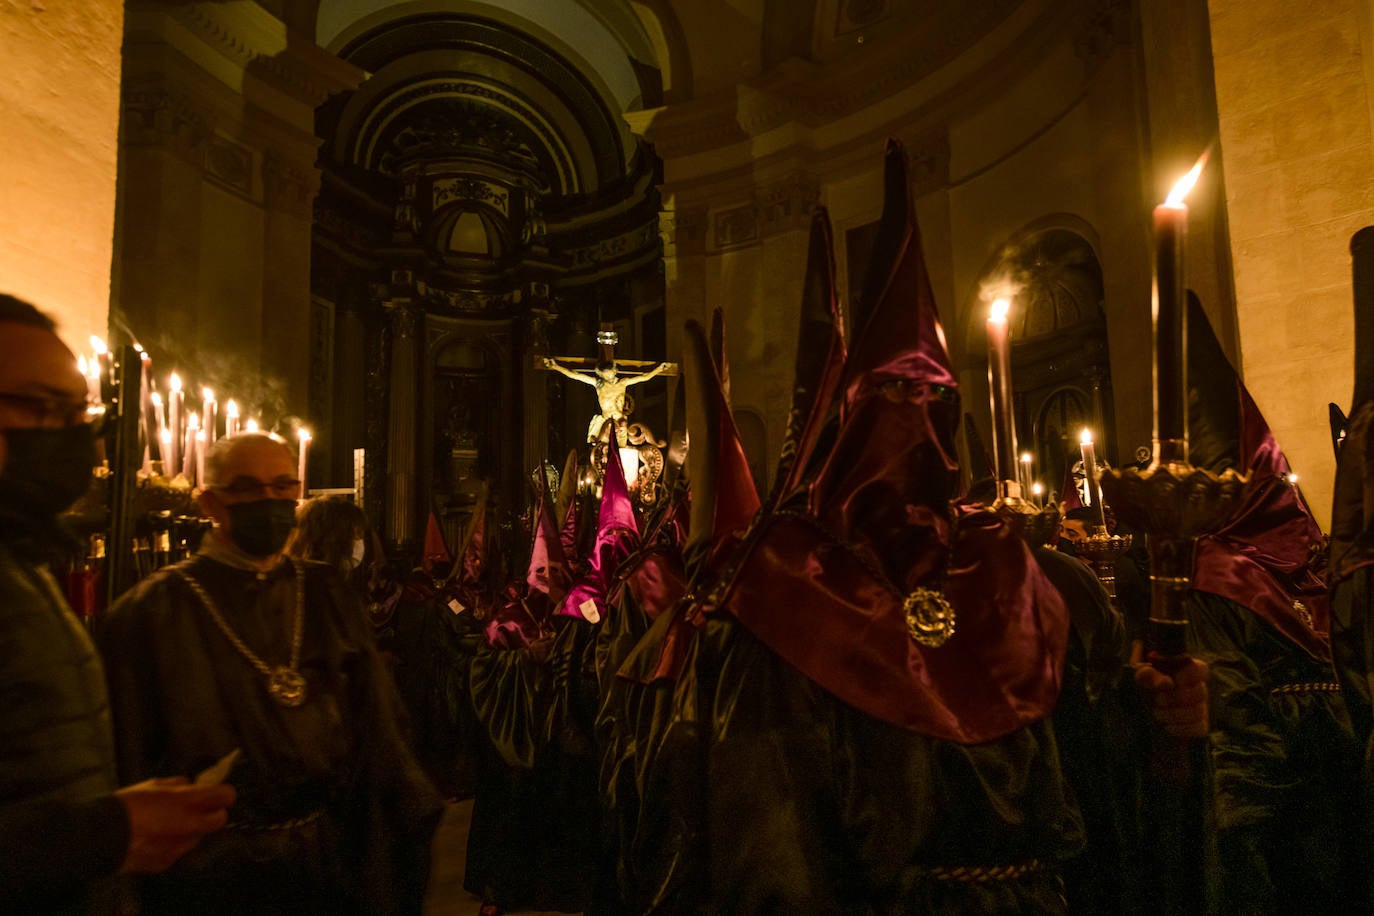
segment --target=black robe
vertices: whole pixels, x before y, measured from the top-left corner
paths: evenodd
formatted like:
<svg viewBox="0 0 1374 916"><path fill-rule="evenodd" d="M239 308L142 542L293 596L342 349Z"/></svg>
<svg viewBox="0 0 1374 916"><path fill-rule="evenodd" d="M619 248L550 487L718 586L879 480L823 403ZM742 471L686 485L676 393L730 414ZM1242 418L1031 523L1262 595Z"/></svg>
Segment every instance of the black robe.
<svg viewBox="0 0 1374 916"><path fill-rule="evenodd" d="M167 873L143 881L144 913L366 914L419 913L428 874L430 844L441 810L436 792L418 767L399 731L397 694L374 645L364 611L335 571L308 562L299 668L308 683L305 703L294 709L279 704L268 695L266 679L231 644L177 570L194 576L240 639L271 666L287 663L296 606L296 577L290 563L260 575L198 555L142 582L112 607L100 639L109 681L122 781L195 774L238 747L242 753L229 778L239 794L227 828L209 837Z"/></svg>

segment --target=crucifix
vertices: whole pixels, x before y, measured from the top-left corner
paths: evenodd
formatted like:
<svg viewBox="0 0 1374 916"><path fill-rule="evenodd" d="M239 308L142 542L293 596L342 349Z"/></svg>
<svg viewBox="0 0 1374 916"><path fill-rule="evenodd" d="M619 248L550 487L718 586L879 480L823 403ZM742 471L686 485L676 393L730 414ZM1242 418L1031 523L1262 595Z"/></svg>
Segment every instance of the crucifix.
<svg viewBox="0 0 1374 916"><path fill-rule="evenodd" d="M619 446L626 446L628 434L626 419L632 411L632 406L627 409L627 388L659 376L677 375L678 365L671 362L617 359L614 352L618 337L611 325L603 324L597 335L600 353L597 359L569 357L544 357L538 367L559 373L573 380L592 386L595 390L600 409L588 427L587 440L590 444L602 441L605 425L611 422Z"/></svg>

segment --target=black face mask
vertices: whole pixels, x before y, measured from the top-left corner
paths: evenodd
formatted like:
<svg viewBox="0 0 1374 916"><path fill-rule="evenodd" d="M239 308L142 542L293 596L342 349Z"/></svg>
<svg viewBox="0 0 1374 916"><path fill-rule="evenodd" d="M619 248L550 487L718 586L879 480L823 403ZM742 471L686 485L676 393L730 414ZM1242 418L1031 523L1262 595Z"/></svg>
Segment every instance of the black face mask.
<svg viewBox="0 0 1374 916"><path fill-rule="evenodd" d="M91 485L95 453L93 433L90 427L84 424L60 428L11 429L4 432L6 447L3 469L0 473L0 508L16 513L44 518L55 517L80 499Z"/></svg>
<svg viewBox="0 0 1374 916"><path fill-rule="evenodd" d="M1059 537L1057 544L1057 548L1059 552L1076 557L1077 553L1076 542L1067 538Z"/></svg>
<svg viewBox="0 0 1374 916"><path fill-rule="evenodd" d="M239 503L228 506L230 527L229 534L234 543L244 552L251 556L261 558L278 553L283 549L296 522L296 501L287 499L264 499L251 502Z"/></svg>

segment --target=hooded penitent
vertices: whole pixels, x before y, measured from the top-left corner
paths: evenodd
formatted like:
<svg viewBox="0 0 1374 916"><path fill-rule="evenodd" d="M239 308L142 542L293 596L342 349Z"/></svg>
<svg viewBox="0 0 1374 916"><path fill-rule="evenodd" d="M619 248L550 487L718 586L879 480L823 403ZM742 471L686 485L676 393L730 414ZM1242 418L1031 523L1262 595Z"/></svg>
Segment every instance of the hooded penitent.
<svg viewBox="0 0 1374 916"><path fill-rule="evenodd" d="M607 591L620 564L638 547L640 539L633 505L617 449L608 449L598 520L597 536L585 573L563 599L560 614L582 618L591 623L598 623L605 614Z"/></svg>
<svg viewBox="0 0 1374 916"><path fill-rule="evenodd" d="M426 571L435 572L447 568L452 564L453 558L446 544L437 519L432 511L428 516L423 551L423 558Z"/></svg>
<svg viewBox="0 0 1374 916"><path fill-rule="evenodd" d="M552 513L552 500L546 478L540 466L540 497L533 520L534 533L530 558L525 577L524 597L520 597L516 588L508 588L497 600L498 607L487 627L488 639L495 645L515 648L534 640L544 628L549 615L558 607L572 584Z"/></svg>
<svg viewBox="0 0 1374 916"><path fill-rule="evenodd" d="M1270 428L1225 355L1198 300L1190 292L1188 322L1189 433L1191 462L1216 474L1232 467L1249 475L1243 503L1222 528L1198 541L1193 588L1228 598L1254 612L1318 660L1329 661L1329 600L1324 582L1311 568L1312 553L1321 545L1322 533L1298 490L1288 479L1291 470Z"/></svg>
<svg viewBox="0 0 1374 916"><path fill-rule="evenodd" d="M1374 227L1365 227L1355 234L1351 242L1355 304L1355 384L1337 464L1330 536L1330 559L1333 584L1347 578L1360 569L1374 564Z"/></svg>
<svg viewBox="0 0 1374 916"><path fill-rule="evenodd" d="M782 511L765 518L704 599L708 611L721 606L784 660L836 697L870 715L933 737L968 743L990 741L1049 714L1057 697L1069 622L1061 599L1039 572L1029 552L1009 523L987 511L960 518L957 539L949 503L957 494L960 476L954 445L959 413L954 379L911 211L903 151L892 141L887 150L884 212L856 323L859 329L844 365L839 430L810 492L809 511ZM905 600L923 588L942 593L955 612L954 635L935 647L910 636Z"/></svg>
<svg viewBox="0 0 1374 916"><path fill-rule="evenodd" d="M798 342L794 370L792 401L772 492L767 503L770 509L783 505L815 470L811 463L827 420L835 420L832 409L845 358L842 322L835 287L835 269L831 226L825 208L817 207L812 220L807 267L800 305Z"/></svg>

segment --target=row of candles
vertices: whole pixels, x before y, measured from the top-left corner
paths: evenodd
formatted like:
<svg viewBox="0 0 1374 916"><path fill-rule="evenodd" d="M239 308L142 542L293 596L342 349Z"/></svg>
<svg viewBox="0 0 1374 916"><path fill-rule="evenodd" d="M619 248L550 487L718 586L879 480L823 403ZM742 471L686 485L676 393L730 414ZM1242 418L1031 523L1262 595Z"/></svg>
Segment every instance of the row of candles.
<svg viewBox="0 0 1374 916"><path fill-rule="evenodd" d="M1185 301L1183 267L1183 253L1188 214L1185 197L1196 183L1207 159L1206 153L1174 187L1164 201L1153 210L1155 277L1152 300L1154 332L1154 433L1156 462L1186 461L1187 384L1185 355ZM992 301L987 322L990 397L993 420L993 443L1000 498L1023 498L1044 490L1029 481L1030 454L1020 456L1024 470L1018 471L1015 428L1011 407L1010 343L1007 317L1011 304L1007 297ZM1099 485L1095 449L1090 430L1084 429L1079 440L1086 483L1086 501L1097 509L1097 523L1105 527L1105 514Z"/></svg>
<svg viewBox="0 0 1374 916"><path fill-rule="evenodd" d="M166 400L155 388L149 353L134 345L141 358L140 413L140 436L143 444L142 477L154 477L154 461L159 462L163 476L183 479L192 487L204 484L205 462L209 449L218 439L239 433L260 431L259 420L243 416L235 399L226 400L222 425L215 391L208 387L202 388L198 409L188 404L182 381L175 371L168 376ZM105 342L98 337L91 336L92 356L78 356L78 368L87 381L89 399L95 405L109 404L114 398L114 375L112 357ZM306 493L307 461L312 435L304 426L297 428L298 450L298 472L302 494Z"/></svg>

